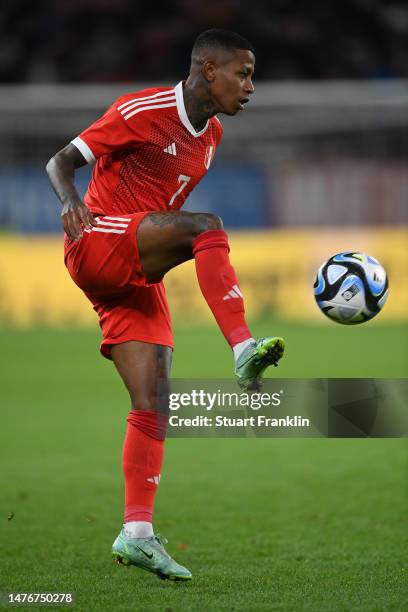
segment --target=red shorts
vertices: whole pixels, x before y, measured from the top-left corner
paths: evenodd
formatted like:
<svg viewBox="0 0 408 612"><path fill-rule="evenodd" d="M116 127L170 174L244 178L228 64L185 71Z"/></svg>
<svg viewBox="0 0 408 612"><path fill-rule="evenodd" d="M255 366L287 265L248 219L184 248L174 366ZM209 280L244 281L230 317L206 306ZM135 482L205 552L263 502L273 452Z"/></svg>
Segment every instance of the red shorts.
<svg viewBox="0 0 408 612"><path fill-rule="evenodd" d="M125 215L109 216L101 216L97 218L98 226L89 230L84 230L82 239L77 242L70 240L66 235L64 242L64 261L73 280L80 287L91 302L100 319L103 338L101 345L101 354L111 360L111 346L131 340L141 341L173 347L173 336L170 315L163 282L149 283L143 274L139 257L136 235L139 224L148 212Z"/></svg>

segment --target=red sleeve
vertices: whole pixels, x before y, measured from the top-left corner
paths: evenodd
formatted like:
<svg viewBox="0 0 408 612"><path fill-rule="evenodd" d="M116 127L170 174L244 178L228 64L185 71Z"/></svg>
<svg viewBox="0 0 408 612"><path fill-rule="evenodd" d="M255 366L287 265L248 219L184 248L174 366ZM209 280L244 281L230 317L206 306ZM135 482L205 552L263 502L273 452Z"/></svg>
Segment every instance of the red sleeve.
<svg viewBox="0 0 408 612"><path fill-rule="evenodd" d="M78 148L88 163L92 163L98 158L114 151L132 147L136 147L146 140L148 119L145 114L139 117L137 121L128 122L122 115L118 109L117 105L119 101L117 101L96 121L71 142Z"/></svg>

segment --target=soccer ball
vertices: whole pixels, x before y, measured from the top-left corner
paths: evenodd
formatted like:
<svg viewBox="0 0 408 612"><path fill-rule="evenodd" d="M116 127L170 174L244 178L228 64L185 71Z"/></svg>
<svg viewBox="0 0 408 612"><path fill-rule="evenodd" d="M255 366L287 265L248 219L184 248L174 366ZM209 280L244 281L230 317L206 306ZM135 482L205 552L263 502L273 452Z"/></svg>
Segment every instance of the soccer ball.
<svg viewBox="0 0 408 612"><path fill-rule="evenodd" d="M379 262L374 258L363 253L347 251L333 256L321 266L317 273L314 289L314 293L317 304L323 313L332 320L347 325L362 323L375 317L384 305L388 295L388 281L386 272Z"/></svg>

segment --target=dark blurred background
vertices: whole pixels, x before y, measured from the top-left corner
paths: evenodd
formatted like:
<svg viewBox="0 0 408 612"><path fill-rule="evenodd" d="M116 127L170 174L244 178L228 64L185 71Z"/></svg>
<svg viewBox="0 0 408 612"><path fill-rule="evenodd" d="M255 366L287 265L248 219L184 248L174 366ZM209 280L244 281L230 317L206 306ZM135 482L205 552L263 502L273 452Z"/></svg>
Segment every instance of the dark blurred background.
<svg viewBox="0 0 408 612"><path fill-rule="evenodd" d="M257 51L257 79L330 79L391 78L408 76L408 3L404 0L342 0L338 1L316 0L254 0L250 2L235 0L180 0L171 1L96 0L3 0L0 9L0 81L5 83L82 82L104 82L174 80L184 75L188 68L191 44L197 34L211 26L236 30L251 40Z"/></svg>

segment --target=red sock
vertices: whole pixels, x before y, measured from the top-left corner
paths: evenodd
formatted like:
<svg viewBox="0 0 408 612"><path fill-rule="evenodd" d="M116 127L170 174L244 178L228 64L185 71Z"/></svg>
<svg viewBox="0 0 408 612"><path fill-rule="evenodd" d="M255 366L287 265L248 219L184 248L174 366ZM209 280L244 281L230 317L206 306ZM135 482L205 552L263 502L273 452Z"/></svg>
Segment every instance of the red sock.
<svg viewBox="0 0 408 612"><path fill-rule="evenodd" d="M234 269L230 264L229 255L229 246L226 232L222 230L209 230L199 235L193 242L193 253L195 257L196 271L201 290L221 330L231 347L238 343L251 338L251 334L247 326L244 315L244 304Z"/></svg>
<svg viewBox="0 0 408 612"><path fill-rule="evenodd" d="M135 521L143 521L152 522L152 517L155 495L159 482L163 456L163 451L167 420L167 416L154 412L138 410L130 410L128 417L128 425L123 448L123 470L125 481L125 505L124 522Z"/></svg>

